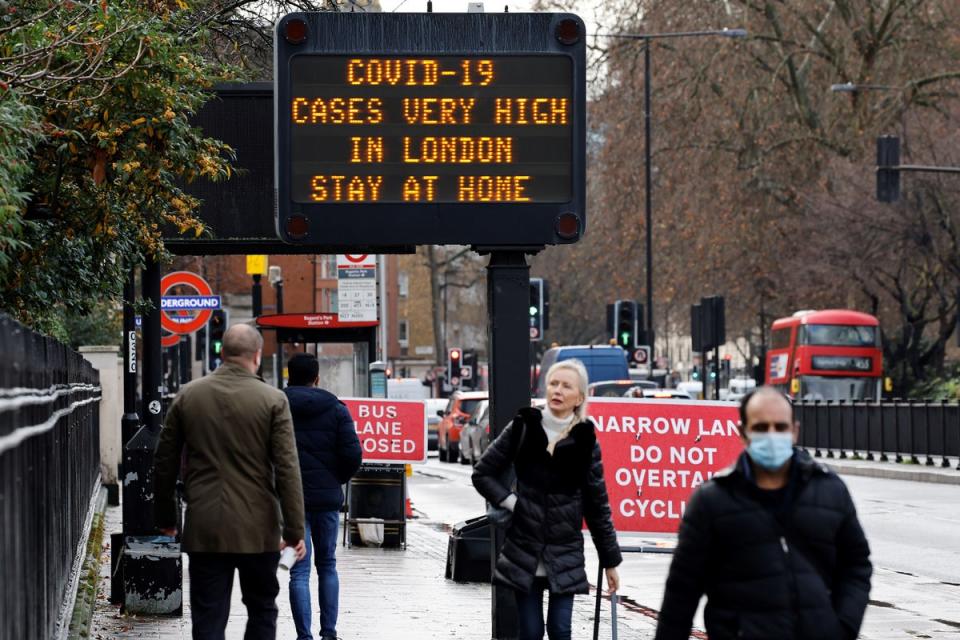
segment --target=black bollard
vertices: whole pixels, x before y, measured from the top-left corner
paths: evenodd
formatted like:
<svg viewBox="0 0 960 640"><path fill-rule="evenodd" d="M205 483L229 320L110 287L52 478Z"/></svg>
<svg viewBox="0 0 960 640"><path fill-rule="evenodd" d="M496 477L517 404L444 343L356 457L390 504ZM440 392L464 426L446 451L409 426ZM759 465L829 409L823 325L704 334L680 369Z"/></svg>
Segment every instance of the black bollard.
<svg viewBox="0 0 960 640"><path fill-rule="evenodd" d="M915 427L914 416L914 400L908 400L909 432L909 438L910 460L911 464L920 464L919 460L916 454L915 437L914 431Z"/></svg>
<svg viewBox="0 0 960 640"><path fill-rule="evenodd" d="M941 468L947 468L950 464L947 456L946 423L946 418L947 404L946 400L941 400L940 427L941 425L941 437L942 455Z"/></svg>
<svg viewBox="0 0 960 640"><path fill-rule="evenodd" d="M832 447L832 432L833 422L831 412L832 401L826 399L825 403L827 422L827 437L826 450L827 448L826 458L835 458Z"/></svg>
<svg viewBox="0 0 960 640"><path fill-rule="evenodd" d="M844 417L846 412L846 404L841 400L837 400L837 411L839 416L840 426L840 451L838 457L840 459L846 459L847 457L846 453L845 432L846 426Z"/></svg>
<svg viewBox="0 0 960 640"><path fill-rule="evenodd" d="M880 442L880 449L879 462L887 462L888 458L886 453L885 438L884 416L886 412L886 408L881 400L878 400L879 414Z"/></svg>
<svg viewBox="0 0 960 640"><path fill-rule="evenodd" d="M818 405L818 401L814 400L813 403L813 411L815 426L815 450L814 457L820 458L822 455L820 448L820 413Z"/></svg>
<svg viewBox="0 0 960 640"><path fill-rule="evenodd" d="M901 401L899 398L895 400L895 411L894 415L895 417L894 424L895 446L895 450L896 454L895 459L895 463L903 463L903 458L900 452L901 448L900 445L899 422L899 413Z"/></svg>

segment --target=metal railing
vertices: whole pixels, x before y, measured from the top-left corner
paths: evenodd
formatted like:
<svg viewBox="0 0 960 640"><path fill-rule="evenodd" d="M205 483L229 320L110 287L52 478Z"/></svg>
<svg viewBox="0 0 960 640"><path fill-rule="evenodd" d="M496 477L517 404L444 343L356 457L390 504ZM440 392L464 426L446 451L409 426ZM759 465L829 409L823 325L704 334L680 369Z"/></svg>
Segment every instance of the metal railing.
<svg viewBox="0 0 960 640"><path fill-rule="evenodd" d="M7 316L0 313L0 515L0 638L34 639L55 637L68 622L76 584L73 574L76 559L82 555L94 493L99 489L99 374L86 360L63 344L29 330Z"/></svg>
<svg viewBox="0 0 960 640"><path fill-rule="evenodd" d="M800 421L800 445L812 451L814 455L829 458L862 458L868 460L906 462L928 466L951 467L950 458L960 457L960 404L953 402L895 400L880 402L796 402L794 406L796 419Z"/></svg>

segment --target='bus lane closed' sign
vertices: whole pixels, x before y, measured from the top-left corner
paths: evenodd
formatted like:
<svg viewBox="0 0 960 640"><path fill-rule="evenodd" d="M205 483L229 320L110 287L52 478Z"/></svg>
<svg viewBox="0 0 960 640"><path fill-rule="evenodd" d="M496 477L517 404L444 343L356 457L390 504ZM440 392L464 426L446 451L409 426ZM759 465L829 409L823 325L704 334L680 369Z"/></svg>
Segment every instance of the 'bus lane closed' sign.
<svg viewBox="0 0 960 640"><path fill-rule="evenodd" d="M427 457L426 418L425 403L421 401L411 401L362 398L341 398L354 420L363 453L363 463L380 463L401 464L426 462Z"/></svg>
<svg viewBox="0 0 960 640"><path fill-rule="evenodd" d="M739 419L737 405L727 403L626 399L608 400L597 398L590 401L587 412L597 425L597 435L602 449L605 478L615 527L620 532L677 532L687 501L694 490L718 471L732 464L743 449L737 427Z"/></svg>

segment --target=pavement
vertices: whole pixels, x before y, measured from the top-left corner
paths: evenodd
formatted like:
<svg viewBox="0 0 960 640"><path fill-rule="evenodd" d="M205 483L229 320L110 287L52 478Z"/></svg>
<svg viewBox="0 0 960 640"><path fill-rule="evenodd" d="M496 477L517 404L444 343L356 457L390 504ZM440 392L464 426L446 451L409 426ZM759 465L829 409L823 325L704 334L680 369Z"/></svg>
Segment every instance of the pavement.
<svg viewBox="0 0 960 640"><path fill-rule="evenodd" d="M444 578L450 523L482 513L482 503L469 486L469 467L431 463L417 469L409 485L417 518L408 522L406 550L338 546L338 566L341 582L339 633L343 639L389 637L393 640L421 639L427 637L484 640L491 638L490 585L454 582ZM671 555L628 554L620 577L625 580L618 620L619 637L646 640L653 638L663 585ZM104 639L148 638L158 640L190 638L189 578L184 568L184 616L178 617L131 616L120 614L117 606L109 604L110 535L105 535L97 602L92 621L90 637ZM886 478L944 484L960 484L956 458L948 468L921 464L897 463L891 462L830 458L818 458L844 475ZM915 637L960 637L951 620L931 621L929 615L919 616L908 605L907 594L878 588L867 619L897 628L903 618L905 627L926 631ZM573 638L592 638L595 591L574 600ZM280 572L278 639L296 638L287 592L287 573ZM918 585L926 600L937 589L943 590L942 615L955 621L957 612L945 604L957 595L955 582L934 580ZM238 584L235 585L226 639L243 638L246 616ZM121 507L109 507L105 514L105 534L120 531ZM869 623L864 630L864 638L889 638L912 637L890 629L889 633ZM608 601L604 599L599 638L612 638ZM591 582L597 578L597 565L592 543L585 542L588 572ZM896 581L919 580L897 567L889 572ZM648 544L647 540L621 536L621 545ZM702 628L702 607L695 618L695 628ZM316 593L315 573L312 577L312 594ZM314 611L314 625L318 624L318 612ZM885 570L878 565L878 579Z"/></svg>
<svg viewBox="0 0 960 640"><path fill-rule="evenodd" d="M846 458L839 458L839 452L831 452L834 457L828 457L823 451L822 456L816 459L832 468L841 475L858 476L943 484L960 485L960 461L956 458L949 458L918 456L915 460L906 455L900 456L902 461L897 463L897 453L886 453L887 461L879 461L879 454L873 454L873 460L867 460L862 453L856 459L849 451ZM947 466L943 466L943 461L947 461ZM816 451L810 450L812 456Z"/></svg>
<svg viewBox="0 0 960 640"><path fill-rule="evenodd" d="M488 640L491 636L491 598L489 584L453 582L444 578L449 526L420 513L418 518L408 522L406 550L339 546L337 561L341 585L338 635L346 640L388 637L392 640L422 640L427 637L463 640ZM109 575L110 559L109 536L105 536L97 601L89 637L100 639L188 640L191 636L188 571L184 568L184 612L182 617L135 616L120 614L118 606L109 604ZM624 601L618 621L619 631L626 637L637 639L653 638L656 622L646 611L630 611L631 603ZM574 610L573 637L592 638L594 596L576 596ZM286 572L280 572L278 639L295 639L296 635L289 604ZM246 615L238 585L235 581L226 639L243 638ZM106 532L120 531L121 513L120 507L109 507L106 513ZM609 602L605 600L601 623L600 638L611 638ZM316 575L314 571L311 577L311 594L316 597ZM314 608L314 625L318 626L318 610ZM595 577L597 564L594 558L591 572Z"/></svg>

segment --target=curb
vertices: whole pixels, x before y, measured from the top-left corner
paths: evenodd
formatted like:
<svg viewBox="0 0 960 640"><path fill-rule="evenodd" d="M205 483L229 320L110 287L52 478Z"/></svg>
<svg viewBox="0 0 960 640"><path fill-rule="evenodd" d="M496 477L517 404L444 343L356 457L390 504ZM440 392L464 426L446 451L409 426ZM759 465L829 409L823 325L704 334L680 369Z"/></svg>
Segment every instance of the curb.
<svg viewBox="0 0 960 640"><path fill-rule="evenodd" d="M960 473L953 474L898 468L883 468L862 466L821 460L819 461L841 475L858 476L901 480L930 483L954 485L960 485ZM896 467L901 466L896 463L890 463Z"/></svg>
<svg viewBox="0 0 960 640"><path fill-rule="evenodd" d="M101 562L105 512L107 501L107 492L102 487L97 497L87 542L85 555L80 572L74 606L66 636L67 640L86 640L90 635L91 624L96 605Z"/></svg>

